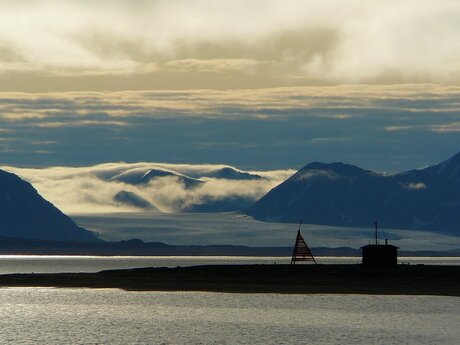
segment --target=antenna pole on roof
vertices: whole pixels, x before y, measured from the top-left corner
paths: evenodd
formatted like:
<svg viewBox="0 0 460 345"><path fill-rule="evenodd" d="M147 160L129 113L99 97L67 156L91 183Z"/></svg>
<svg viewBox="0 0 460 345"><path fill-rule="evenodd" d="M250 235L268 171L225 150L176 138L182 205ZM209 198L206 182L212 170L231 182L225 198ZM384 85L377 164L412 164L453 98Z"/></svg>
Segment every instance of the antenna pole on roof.
<svg viewBox="0 0 460 345"><path fill-rule="evenodd" d="M375 230L375 245L378 245L378 222L376 221L374 222Z"/></svg>

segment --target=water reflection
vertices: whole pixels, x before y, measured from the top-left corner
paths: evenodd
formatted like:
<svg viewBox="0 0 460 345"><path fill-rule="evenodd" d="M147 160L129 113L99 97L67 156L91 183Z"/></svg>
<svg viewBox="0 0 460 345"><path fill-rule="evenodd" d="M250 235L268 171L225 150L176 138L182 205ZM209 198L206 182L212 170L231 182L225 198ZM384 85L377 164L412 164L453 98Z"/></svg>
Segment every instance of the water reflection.
<svg viewBox="0 0 460 345"><path fill-rule="evenodd" d="M201 265L240 264L290 264L290 257L249 257L227 256L115 256L111 257L101 256L50 256L28 255L2 255L0 258L0 274L17 273L50 273L73 272L96 272L109 269L124 269L142 267L168 267ZM399 257L399 263L437 265L460 265L460 257ZM318 264L359 264L361 261L361 257L316 257Z"/></svg>

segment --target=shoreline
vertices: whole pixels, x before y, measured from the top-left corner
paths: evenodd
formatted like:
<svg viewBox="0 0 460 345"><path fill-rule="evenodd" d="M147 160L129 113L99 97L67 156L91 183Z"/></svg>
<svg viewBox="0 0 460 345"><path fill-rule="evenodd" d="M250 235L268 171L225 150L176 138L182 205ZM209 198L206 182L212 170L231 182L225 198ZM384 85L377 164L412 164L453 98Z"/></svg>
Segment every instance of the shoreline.
<svg viewBox="0 0 460 345"><path fill-rule="evenodd" d="M329 265L325 264L269 265L211 265L169 268L161 267L155 268L151 267L131 269L110 270L93 273L6 274L0 276L0 288L9 287L45 287L68 288L116 288L132 291L197 291L243 293L322 294L361 294L384 295L432 295L460 297L460 266L420 265L399 265L391 267L374 267L355 264Z"/></svg>
<svg viewBox="0 0 460 345"><path fill-rule="evenodd" d="M273 256L292 256L292 246L286 247L272 247L268 246L254 247L243 245L228 245L224 244L204 245L178 245L159 242L147 242L137 239L124 240L116 242L107 241L97 242L81 242L44 240L4 237L0 236L0 255L57 255L106 256L209 256L256 256L260 257ZM335 256L362 257L361 249L349 247L310 247L312 253L316 256ZM434 250L399 250L399 257L460 257L460 248L455 249L438 251Z"/></svg>

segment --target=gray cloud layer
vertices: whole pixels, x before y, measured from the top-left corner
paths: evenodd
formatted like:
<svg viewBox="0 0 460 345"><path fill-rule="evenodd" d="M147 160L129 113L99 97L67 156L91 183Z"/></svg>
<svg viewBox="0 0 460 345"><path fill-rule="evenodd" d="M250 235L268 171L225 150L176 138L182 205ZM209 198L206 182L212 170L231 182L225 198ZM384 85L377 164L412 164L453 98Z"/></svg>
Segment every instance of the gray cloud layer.
<svg viewBox="0 0 460 345"><path fill-rule="evenodd" d="M378 83L431 82L457 84L460 80L459 66L460 46L458 35L460 28L460 5L458 1L353 1L328 0L322 1L289 0L217 1L201 0L179 1L173 0L163 1L97 0L55 1L51 0L22 2L3 0L0 15L0 79L10 82L7 88L30 90L88 89L199 88L233 88L346 83Z"/></svg>
<svg viewBox="0 0 460 345"><path fill-rule="evenodd" d="M85 166L108 161L161 161L175 163L226 163L248 169L274 169L299 168L311 161L345 161L375 170L400 171L435 163L459 151L460 119L460 88L421 84L400 86L371 86L299 87L253 90L218 91L214 90L120 92L0 93L0 160L5 164L19 166L48 166L52 165Z"/></svg>

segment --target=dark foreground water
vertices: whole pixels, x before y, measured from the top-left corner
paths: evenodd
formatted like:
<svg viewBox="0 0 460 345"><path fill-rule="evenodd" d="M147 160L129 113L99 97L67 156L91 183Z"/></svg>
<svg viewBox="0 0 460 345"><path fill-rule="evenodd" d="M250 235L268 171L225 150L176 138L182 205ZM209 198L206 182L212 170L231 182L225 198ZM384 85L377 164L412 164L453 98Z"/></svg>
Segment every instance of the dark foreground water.
<svg viewBox="0 0 460 345"><path fill-rule="evenodd" d="M168 267L202 265L239 264L286 264L290 263L290 257L253 257L219 256L115 256L111 257L103 256L51 256L29 255L0 255L0 274L17 273L52 273L75 272L97 272L102 270L115 269L123 269L145 267ZM398 262L413 264L446 265L460 265L460 257L401 257ZM361 257L316 257L318 264L355 264L360 263Z"/></svg>
<svg viewBox="0 0 460 345"><path fill-rule="evenodd" d="M109 344L113 345L138 344L333 344L457 344L460 336L460 298L427 296L311 295L241 294L194 292L128 292L120 290L27 288L0 289L0 344Z"/></svg>

